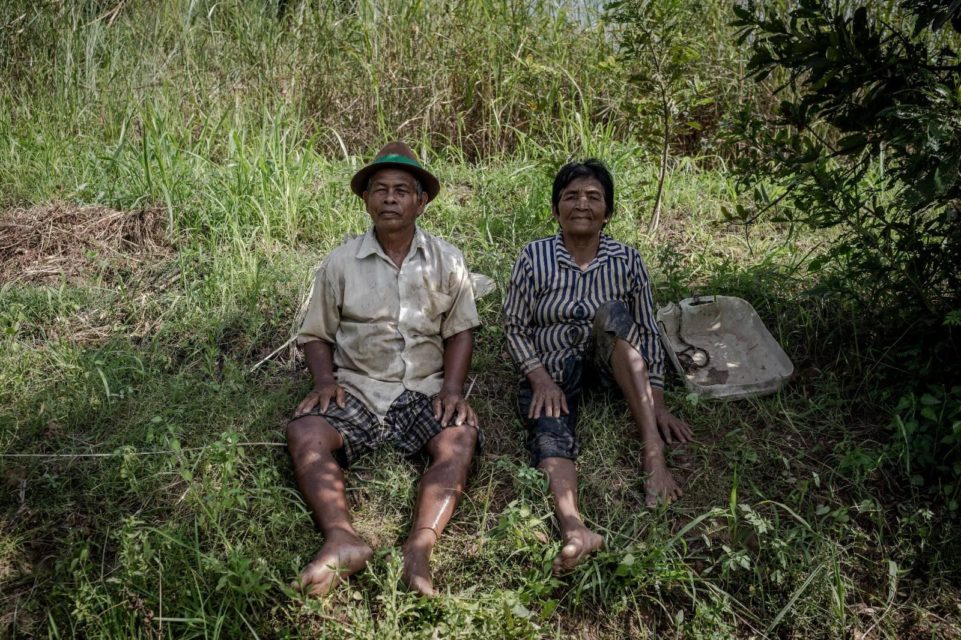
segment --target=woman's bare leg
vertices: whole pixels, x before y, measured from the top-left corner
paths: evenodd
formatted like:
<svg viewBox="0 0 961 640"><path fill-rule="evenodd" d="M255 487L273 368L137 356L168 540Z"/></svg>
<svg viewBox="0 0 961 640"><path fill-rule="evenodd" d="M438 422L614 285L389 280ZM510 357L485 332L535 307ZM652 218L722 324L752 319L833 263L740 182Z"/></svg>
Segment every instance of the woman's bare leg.
<svg viewBox="0 0 961 640"><path fill-rule="evenodd" d="M576 467L571 459L557 457L547 457L537 467L548 476L550 490L554 499L555 513L558 520L563 546L554 560L553 572L558 575L570 572L591 553L603 546L604 542L600 535L591 531L583 522L578 508Z"/></svg>
<svg viewBox="0 0 961 640"><path fill-rule="evenodd" d="M630 343L618 338L611 356L611 360L614 376L628 404L643 441L643 469L647 475L645 483L647 507L656 506L659 500L670 502L683 496L683 492L674 479L667 467L664 455L664 443L658 430L654 410L654 401L647 371L647 366L642 356Z"/></svg>

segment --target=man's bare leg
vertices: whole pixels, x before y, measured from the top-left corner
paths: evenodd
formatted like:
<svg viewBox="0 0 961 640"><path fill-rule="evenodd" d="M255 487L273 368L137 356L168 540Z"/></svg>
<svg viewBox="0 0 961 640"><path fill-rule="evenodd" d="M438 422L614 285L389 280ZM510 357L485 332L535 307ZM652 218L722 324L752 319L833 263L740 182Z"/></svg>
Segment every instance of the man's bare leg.
<svg viewBox="0 0 961 640"><path fill-rule="evenodd" d="M553 574L561 575L571 571L590 554L604 545L603 537L591 530L584 524L578 508L576 468L573 460L557 457L549 457L541 461L537 467L548 476L550 490L554 500L555 512L559 525L563 547L553 561Z"/></svg>
<svg viewBox="0 0 961 640"><path fill-rule="evenodd" d="M344 475L332 453L343 446L342 436L324 419L317 416L305 416L290 423L287 428L287 440L299 488L325 538L325 544L302 571L295 587L312 595L325 595L337 583L348 576L361 570L372 556L372 550L357 534L350 521L345 491Z"/></svg>
<svg viewBox="0 0 961 640"><path fill-rule="evenodd" d="M444 429L427 443L426 448L431 458L431 464L422 477L412 528L403 550L403 568L402 579L409 588L427 596L434 595L429 563L433 547L449 521L463 493L477 438L476 428L468 426L453 426Z"/></svg>
<svg viewBox="0 0 961 640"><path fill-rule="evenodd" d="M643 469L647 475L645 485L647 506L651 507L656 506L659 500L670 502L683 496L683 492L668 469L664 458L664 443L658 430L654 410L654 402L646 366L643 357L629 342L617 338L611 359L614 376L628 404L643 441Z"/></svg>

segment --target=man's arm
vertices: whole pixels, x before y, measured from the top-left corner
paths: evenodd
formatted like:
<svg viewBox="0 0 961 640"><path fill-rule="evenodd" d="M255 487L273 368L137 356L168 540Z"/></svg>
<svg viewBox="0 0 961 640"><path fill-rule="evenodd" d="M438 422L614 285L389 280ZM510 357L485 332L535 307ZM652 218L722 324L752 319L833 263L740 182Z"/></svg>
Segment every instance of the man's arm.
<svg viewBox="0 0 961 640"><path fill-rule="evenodd" d="M464 424L477 427L476 414L464 397L464 385L471 361L473 346L472 330L468 329L452 335L444 341L444 377L441 390L433 400L434 416L443 426L447 426L453 419L453 424L459 426Z"/></svg>
<svg viewBox="0 0 961 640"><path fill-rule="evenodd" d="M313 388L299 405L296 410L296 415L301 415L310 411L319 404L322 412L326 411L332 399L339 407L344 408L346 401L345 390L338 384L334 375L333 358L333 349L331 344L322 340L313 340L302 345L305 360L314 382Z"/></svg>
<svg viewBox="0 0 961 640"><path fill-rule="evenodd" d="M332 255L326 258L317 270L307 311L297 337L297 341L303 352L306 363L314 382L313 388L298 406L295 416L311 411L319 402L321 411L326 411L332 398L342 409L346 402L345 392L337 383L334 375L333 352L335 339L340 321L340 310L342 298L342 285L334 275L337 271Z"/></svg>

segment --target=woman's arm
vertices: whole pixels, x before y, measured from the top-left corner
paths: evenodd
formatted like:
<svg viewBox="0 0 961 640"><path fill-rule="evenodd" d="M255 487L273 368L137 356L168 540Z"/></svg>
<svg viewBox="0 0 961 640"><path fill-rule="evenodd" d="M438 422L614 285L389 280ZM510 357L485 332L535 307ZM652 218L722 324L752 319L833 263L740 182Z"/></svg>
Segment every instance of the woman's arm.
<svg viewBox="0 0 961 640"><path fill-rule="evenodd" d="M529 335L532 314L533 288L533 275L530 259L526 251L522 251L513 268L504 304L504 326L507 342L507 350L522 374L526 375L533 370L543 366Z"/></svg>
<svg viewBox="0 0 961 640"><path fill-rule="evenodd" d="M568 408L565 395L549 374L538 356L529 334L531 319L533 314L532 305L534 297L534 280L530 257L525 249L521 254L514 266L504 303L505 323L508 351L521 372L526 376L531 386L533 397L528 416L532 420L544 415L555 417L568 413Z"/></svg>
<svg viewBox="0 0 961 640"><path fill-rule="evenodd" d="M670 444L674 441L687 442L693 440L693 431L687 423L673 415L666 406L664 399L665 354L657 326L651 285L648 271L638 253L635 266L637 285L634 290L631 309L637 334L636 338L640 353L644 354L653 398L654 409L657 425L665 441Z"/></svg>

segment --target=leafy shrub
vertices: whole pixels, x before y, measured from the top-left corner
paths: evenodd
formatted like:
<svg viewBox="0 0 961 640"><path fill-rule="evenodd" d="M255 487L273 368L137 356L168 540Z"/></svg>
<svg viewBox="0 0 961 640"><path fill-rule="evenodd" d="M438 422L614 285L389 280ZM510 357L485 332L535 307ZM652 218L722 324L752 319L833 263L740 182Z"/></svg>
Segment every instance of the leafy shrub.
<svg viewBox="0 0 961 640"><path fill-rule="evenodd" d="M912 485L934 497L941 495L949 513L957 514L961 492L961 387L945 388L932 387L928 392L919 396L913 393L905 394L898 404L892 424L895 434L890 449L900 462Z"/></svg>
<svg viewBox="0 0 961 640"><path fill-rule="evenodd" d="M781 79L779 112L771 118L745 111L736 127L740 141L742 187L754 204L726 213L733 222L749 223L765 214L778 220L837 231L829 250L811 263L811 269L833 272L832 287L859 298L868 307L894 310L902 327L927 316L943 331L949 314L961 308L961 164L961 67L957 64L961 7L947 0L919 3L905 2L894 8L845 1L801 0L782 13L753 1L735 9L741 40L754 51L747 68L754 80ZM954 32L939 29L949 20Z"/></svg>

